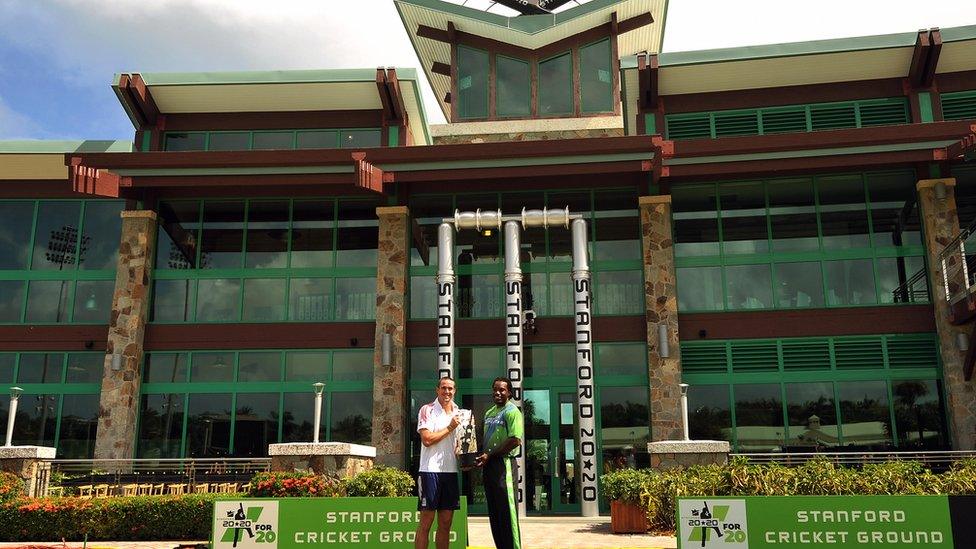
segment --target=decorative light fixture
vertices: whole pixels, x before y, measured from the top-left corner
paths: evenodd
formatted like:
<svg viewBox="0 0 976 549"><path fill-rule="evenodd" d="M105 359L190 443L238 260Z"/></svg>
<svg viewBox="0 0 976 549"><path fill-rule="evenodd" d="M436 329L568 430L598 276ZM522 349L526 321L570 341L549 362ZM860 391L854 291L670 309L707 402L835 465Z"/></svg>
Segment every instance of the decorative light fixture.
<svg viewBox="0 0 976 549"><path fill-rule="evenodd" d="M12 444L12 439L14 426L19 398L23 392L22 388L14 386L9 389L10 401L5 442L5 447L10 447Z"/></svg>
<svg viewBox="0 0 976 549"><path fill-rule="evenodd" d="M317 382L313 384L315 396L314 423L313 428L313 443L319 443L319 435L321 419L321 409L325 384L321 382Z"/></svg>
<svg viewBox="0 0 976 549"><path fill-rule="evenodd" d="M383 333L381 340L381 366L390 366L392 363L392 335L389 333Z"/></svg>
<svg viewBox="0 0 976 549"><path fill-rule="evenodd" d="M947 198L947 187L943 181L939 181L935 183L934 190L934 194L936 199L943 200Z"/></svg>
<svg viewBox="0 0 976 549"><path fill-rule="evenodd" d="M689 385L685 383L679 384L681 395L681 406L682 418L683 440L687 441L690 440L688 414L688 391Z"/></svg>
<svg viewBox="0 0 976 549"><path fill-rule="evenodd" d="M111 368L113 371L117 371L121 370L122 364L122 357L120 353L114 352L111 359Z"/></svg>
<svg viewBox="0 0 976 549"><path fill-rule="evenodd" d="M956 345L959 351L963 352L968 351L970 346L969 341L969 336L964 333L960 332L956 334Z"/></svg>
<svg viewBox="0 0 976 549"><path fill-rule="evenodd" d="M492 236L492 229L488 228L486 228L482 230L482 234L484 237L488 237Z"/></svg>
<svg viewBox="0 0 976 549"><path fill-rule="evenodd" d="M89 296L85 302L84 307L86 311L98 311L98 305L95 293L91 292Z"/></svg>
<svg viewBox="0 0 976 549"><path fill-rule="evenodd" d="M670 358L670 351L668 337L668 328L667 324L662 322L663 323L658 324L658 347L660 358Z"/></svg>

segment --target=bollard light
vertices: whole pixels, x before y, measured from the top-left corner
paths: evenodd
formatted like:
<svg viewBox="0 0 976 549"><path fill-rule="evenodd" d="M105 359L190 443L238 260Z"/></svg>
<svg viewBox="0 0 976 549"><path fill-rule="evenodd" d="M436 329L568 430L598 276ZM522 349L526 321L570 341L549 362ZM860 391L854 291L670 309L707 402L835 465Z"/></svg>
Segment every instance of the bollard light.
<svg viewBox="0 0 976 549"><path fill-rule="evenodd" d="M321 382L318 382L313 385L315 396L314 422L313 431L313 443L319 443L319 435L321 419L321 408L325 384Z"/></svg>
<svg viewBox="0 0 976 549"><path fill-rule="evenodd" d="M679 384L681 395L681 407L682 417L683 439L686 441L690 440L688 414L688 391L689 385L685 383Z"/></svg>
<svg viewBox="0 0 976 549"><path fill-rule="evenodd" d="M15 386L10 388L9 392L10 396L10 403L8 415L7 427L5 441L5 446L9 448L12 444L12 439L17 407L20 395L23 393L23 389Z"/></svg>

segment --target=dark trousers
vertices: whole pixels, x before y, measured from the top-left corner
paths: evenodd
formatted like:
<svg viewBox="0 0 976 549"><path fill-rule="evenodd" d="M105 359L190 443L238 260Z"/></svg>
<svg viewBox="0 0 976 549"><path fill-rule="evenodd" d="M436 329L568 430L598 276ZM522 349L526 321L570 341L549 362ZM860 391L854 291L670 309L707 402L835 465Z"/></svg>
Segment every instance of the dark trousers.
<svg viewBox="0 0 976 549"><path fill-rule="evenodd" d="M517 465L514 458L496 458L488 461L483 468L483 480L492 535L497 549L521 549L521 544L518 520L517 497L517 488L515 484L517 477Z"/></svg>

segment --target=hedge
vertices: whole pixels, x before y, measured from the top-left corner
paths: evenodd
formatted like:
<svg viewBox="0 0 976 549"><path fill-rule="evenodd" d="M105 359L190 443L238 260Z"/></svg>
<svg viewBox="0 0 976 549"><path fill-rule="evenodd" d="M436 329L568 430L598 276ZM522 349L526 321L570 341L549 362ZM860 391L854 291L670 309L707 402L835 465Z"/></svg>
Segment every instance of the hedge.
<svg viewBox="0 0 976 549"><path fill-rule="evenodd" d="M668 471L640 470L623 470L607 474L601 478L603 495L609 500L619 500L639 505L645 509L652 529L674 530L676 497L683 496L897 495L953 495L976 494L976 460L966 460L955 463L946 473L937 474L915 461L895 461L865 465L859 468L840 467L824 458L816 458L796 467L788 467L777 464L756 464L738 456L725 465L702 465Z"/></svg>
<svg viewBox="0 0 976 549"><path fill-rule="evenodd" d="M405 472L391 468L378 467L347 479L341 480L309 474L276 472L256 474L251 481L252 489L246 494L210 494L171 496L150 496L85 499L69 497L28 499L21 497L4 502L0 491L0 541L81 541L87 536L89 541L209 540L212 524L213 501L219 498L250 497L340 497L344 496L377 497L410 496L413 492L413 479ZM7 486L19 496L23 495L23 484L11 474L12 480L0 475L0 490Z"/></svg>
<svg viewBox="0 0 976 549"><path fill-rule="evenodd" d="M0 504L26 495L25 487L23 481L17 476L12 473L0 471Z"/></svg>

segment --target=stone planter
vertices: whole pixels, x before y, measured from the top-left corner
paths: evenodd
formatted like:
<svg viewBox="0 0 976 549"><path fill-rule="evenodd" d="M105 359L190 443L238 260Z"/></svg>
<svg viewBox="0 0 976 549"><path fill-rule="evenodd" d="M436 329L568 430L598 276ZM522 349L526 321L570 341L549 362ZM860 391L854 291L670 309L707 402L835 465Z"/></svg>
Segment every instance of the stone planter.
<svg viewBox="0 0 976 549"><path fill-rule="evenodd" d="M646 533L650 527L645 509L639 505L619 500L610 501L611 530L614 534L637 533Z"/></svg>
<svg viewBox="0 0 976 549"><path fill-rule="evenodd" d="M326 442L322 443L285 443L268 445L272 471L297 472L309 471L316 474L340 478L346 478L354 476L360 472L371 469L376 455L376 447L337 442Z"/></svg>

